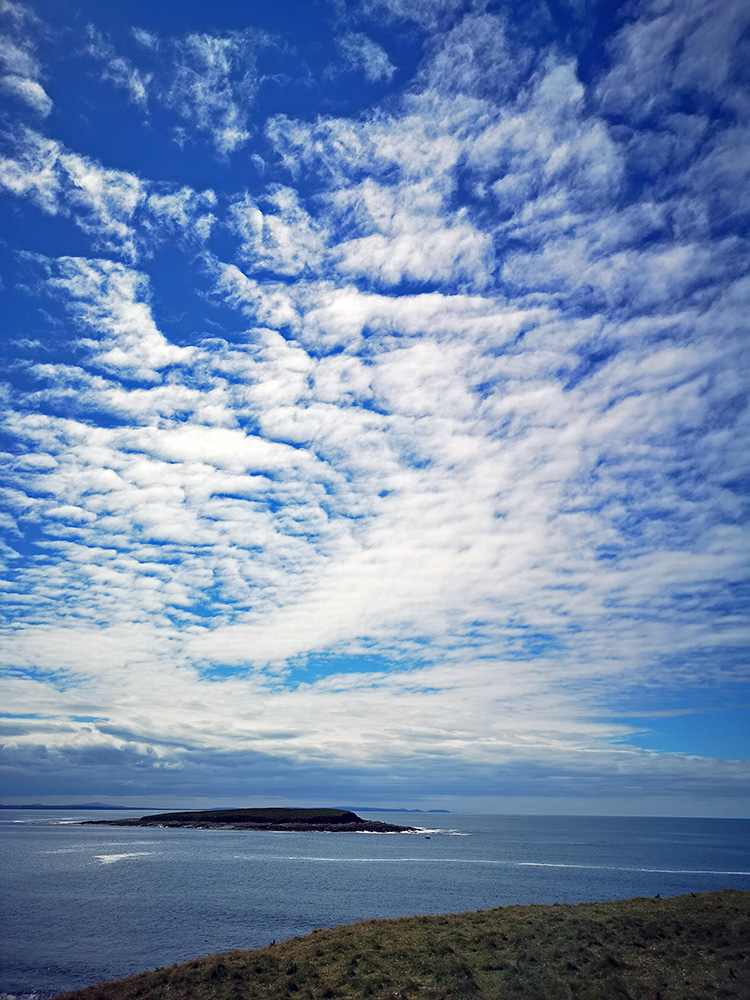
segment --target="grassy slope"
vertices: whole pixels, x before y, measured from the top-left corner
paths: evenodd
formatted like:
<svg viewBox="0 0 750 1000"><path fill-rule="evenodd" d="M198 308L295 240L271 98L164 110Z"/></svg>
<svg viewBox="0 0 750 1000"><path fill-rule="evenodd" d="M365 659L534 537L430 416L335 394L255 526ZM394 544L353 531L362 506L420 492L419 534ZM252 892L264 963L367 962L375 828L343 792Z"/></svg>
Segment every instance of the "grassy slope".
<svg viewBox="0 0 750 1000"><path fill-rule="evenodd" d="M728 891L688 896L573 905L515 906L458 915L409 917L397 920L375 920L321 931L254 951L234 951L66 994L68 1000L229 1000L366 998L438 1000L442 998L522 998L528 1000L699 1000L750 997L750 893Z"/></svg>

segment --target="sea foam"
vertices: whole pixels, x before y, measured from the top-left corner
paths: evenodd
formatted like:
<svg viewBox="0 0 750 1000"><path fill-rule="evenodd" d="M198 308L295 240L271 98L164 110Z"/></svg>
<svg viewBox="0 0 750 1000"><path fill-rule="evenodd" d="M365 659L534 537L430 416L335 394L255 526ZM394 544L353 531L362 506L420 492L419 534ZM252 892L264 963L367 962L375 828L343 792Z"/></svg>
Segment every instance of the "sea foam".
<svg viewBox="0 0 750 1000"><path fill-rule="evenodd" d="M96 855L94 859L103 864L110 864L125 860L133 859L150 855L154 852L130 852L132 853L110 854Z"/></svg>

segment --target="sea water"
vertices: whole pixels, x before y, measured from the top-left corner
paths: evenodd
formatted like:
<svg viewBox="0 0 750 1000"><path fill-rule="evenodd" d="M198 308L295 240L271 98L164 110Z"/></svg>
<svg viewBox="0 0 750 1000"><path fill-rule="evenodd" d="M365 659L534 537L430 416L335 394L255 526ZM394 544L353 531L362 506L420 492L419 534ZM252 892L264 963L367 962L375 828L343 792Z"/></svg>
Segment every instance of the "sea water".
<svg viewBox="0 0 750 1000"><path fill-rule="evenodd" d="M750 820L439 815L376 813L367 817L427 828L415 834L287 833L81 826L80 820L133 816L129 813L0 810L0 995L41 997L219 951L257 947L323 927L374 917L463 911L519 903L573 902L708 891L723 888L750 890Z"/></svg>

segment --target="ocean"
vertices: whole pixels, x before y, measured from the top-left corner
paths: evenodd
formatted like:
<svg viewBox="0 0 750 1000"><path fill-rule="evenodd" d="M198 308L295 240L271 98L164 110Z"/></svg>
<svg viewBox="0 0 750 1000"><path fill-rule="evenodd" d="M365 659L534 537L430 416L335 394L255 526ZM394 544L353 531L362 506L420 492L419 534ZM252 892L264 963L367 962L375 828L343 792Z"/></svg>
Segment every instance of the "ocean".
<svg viewBox="0 0 750 1000"><path fill-rule="evenodd" d="M519 903L575 902L708 891L725 888L750 890L750 820L586 817L493 816L450 814L368 813L366 817L427 828L421 833L402 835L243 832L79 826L80 820L131 816L135 813L0 810L0 998L49 997L59 992L225 950L258 947L319 928L368 918L462 911Z"/></svg>

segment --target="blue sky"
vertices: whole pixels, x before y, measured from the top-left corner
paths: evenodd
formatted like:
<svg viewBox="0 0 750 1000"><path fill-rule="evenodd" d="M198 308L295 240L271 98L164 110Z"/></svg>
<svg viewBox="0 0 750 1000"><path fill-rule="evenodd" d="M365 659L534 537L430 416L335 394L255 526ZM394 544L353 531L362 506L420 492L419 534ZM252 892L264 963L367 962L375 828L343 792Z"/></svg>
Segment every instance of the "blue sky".
<svg viewBox="0 0 750 1000"><path fill-rule="evenodd" d="M544 812L749 815L747 627L749 89L750 11L743 2L538 0L523 4L449 0L278 0L274 3L12 2L0 1L0 225L3 431L0 797L4 801L104 800L158 805L278 802Z"/></svg>

